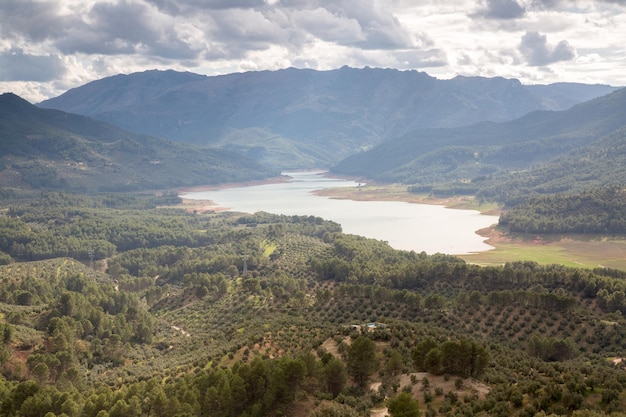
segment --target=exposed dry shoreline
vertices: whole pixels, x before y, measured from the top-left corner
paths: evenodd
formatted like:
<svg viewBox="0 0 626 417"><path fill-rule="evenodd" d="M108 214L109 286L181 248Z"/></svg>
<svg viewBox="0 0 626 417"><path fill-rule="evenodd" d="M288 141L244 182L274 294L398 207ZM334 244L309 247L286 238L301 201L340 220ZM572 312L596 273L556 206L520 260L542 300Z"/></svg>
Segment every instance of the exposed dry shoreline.
<svg viewBox="0 0 626 417"><path fill-rule="evenodd" d="M449 208L477 210L484 214L495 215L500 214L498 208L492 205L478 205L472 196L458 196L447 198L438 198L426 195L409 193L405 185L397 184L379 184L364 179L348 178L341 179L353 180L361 185L354 187L346 187L330 188L314 191L314 194L336 199L344 199L358 201L399 201L418 204L441 205ZM180 194L187 193L253 186L286 182L290 180L290 175L283 175L264 180L230 183L215 185L207 185L183 188L175 190ZM223 211L229 209L209 200L195 200L183 198L183 207L188 211L204 212L209 211ZM322 174L335 178L336 176L329 174Z"/></svg>
<svg viewBox="0 0 626 417"><path fill-rule="evenodd" d="M460 209L479 210L482 214L495 215L500 215L500 209L496 206L492 204L481 205L472 196L435 197L424 194L418 194L410 193L405 185L397 184L369 184L358 187L331 188L315 191L316 195L339 199L346 199L358 201L398 201L410 203L421 204L438 205L456 209Z"/></svg>
<svg viewBox="0 0 626 417"><path fill-rule="evenodd" d="M533 261L543 264L560 264L576 267L592 268L603 267L626 270L626 259L623 254L626 253L626 238L621 236L591 235L536 235L512 234L495 224L475 232L485 239L485 243L493 247L492 250L457 256L469 262L484 265L499 265L513 261ZM439 198L424 194L409 193L406 186L395 184L369 184L358 188L321 189L317 194L333 198L360 200L397 201L423 204L442 205L449 208L477 210L483 214L500 216L503 209L495 204L481 204L471 196L456 196L448 198Z"/></svg>
<svg viewBox="0 0 626 417"><path fill-rule="evenodd" d="M494 250L459 256L469 262L490 265L519 260L530 260L542 263L559 263L574 266L592 267L603 266L621 269L626 269L626 261L623 257L626 241L622 238L595 236L553 236L549 238L545 236L525 236L511 235L499 229L495 225L475 232L486 239L485 243L494 246ZM357 187L330 188L316 191L316 195L339 199L347 199L359 201L398 201L421 204L442 205L449 208L477 210L484 214L495 215L501 214L501 208L493 204L479 204L472 196L459 196L447 198L438 198L423 194L415 194L409 193L406 186L398 184L379 184L356 178L346 178L361 184ZM180 193L287 182L291 177L284 175L265 180L186 188L177 190ZM182 207L190 212L224 211L229 209L209 200L193 200L183 198Z"/></svg>
<svg viewBox="0 0 626 417"><path fill-rule="evenodd" d="M500 215L499 207L492 205L479 205L472 196L457 196L446 198L438 198L423 194L415 194L408 192L407 187L401 184L380 184L359 178L341 178L352 180L360 185L353 187L328 188L312 192L317 195L335 199L342 199L358 201L397 201L418 204L438 205L456 209L466 209L477 210L484 214L493 215ZM287 175L280 176L264 180L191 187L176 190L181 194L189 192L197 192L287 182L291 177ZM182 206L186 211L198 213L226 211L230 208L222 206L211 200L203 200L187 199L183 197ZM495 228L491 227L476 232L481 236L488 238L487 243L493 246L507 241L506 235L496 232ZM322 174L329 176L336 177L329 174Z"/></svg>

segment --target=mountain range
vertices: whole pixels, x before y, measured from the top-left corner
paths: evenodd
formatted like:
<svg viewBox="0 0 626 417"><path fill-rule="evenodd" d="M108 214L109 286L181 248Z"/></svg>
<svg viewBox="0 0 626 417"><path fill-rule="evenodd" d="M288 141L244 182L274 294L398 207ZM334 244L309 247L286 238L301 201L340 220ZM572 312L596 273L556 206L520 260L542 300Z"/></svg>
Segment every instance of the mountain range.
<svg viewBox="0 0 626 417"><path fill-rule="evenodd" d="M515 119L535 110L561 110L616 90L612 86L563 83L548 85L527 86L514 79L471 77L459 77L449 80L440 80L421 72L370 68L358 69L343 67L337 70L323 71L290 68L282 70L239 73L213 77L172 71L151 71L110 77L92 82L39 104L42 108L51 108L92 117L131 131L177 141L232 150L273 168L288 169L328 167L357 152L370 149L384 141L403 136L420 129L460 127L483 121L500 122Z"/></svg>
<svg viewBox="0 0 626 417"><path fill-rule="evenodd" d="M548 193L615 184L625 177L626 158L620 154L626 126L626 90L609 86L562 83L544 86L523 86L519 81L500 78L459 77L441 81L420 72L365 68L360 70L345 67L330 71L297 70L265 71L212 77L172 71L152 71L111 77L89 83L35 106L9 93L0 97L1 159L0 182L5 185L82 190L121 190L166 188L267 178L286 169L330 167L334 173L408 184L416 191L477 194L486 199L513 202L525 193ZM583 165L587 173L576 176Z"/></svg>
<svg viewBox="0 0 626 417"><path fill-rule="evenodd" d="M196 147L188 144L176 143L145 135L128 132L107 123L87 117L55 110L39 108L11 93L0 94L0 185L7 187L54 189L64 189L74 191L123 191L147 189L158 189L259 179L277 175L277 171L266 168L254 161L237 154L221 150Z"/></svg>

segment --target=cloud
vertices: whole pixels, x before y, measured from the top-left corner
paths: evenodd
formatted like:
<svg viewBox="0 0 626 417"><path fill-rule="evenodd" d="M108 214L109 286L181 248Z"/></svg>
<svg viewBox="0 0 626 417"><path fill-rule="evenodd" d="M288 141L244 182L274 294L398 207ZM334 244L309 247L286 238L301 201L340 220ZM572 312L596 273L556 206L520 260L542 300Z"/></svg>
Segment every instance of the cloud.
<svg viewBox="0 0 626 417"><path fill-rule="evenodd" d="M306 42L306 34L303 29L294 27L292 17L285 14L283 10L229 9L210 12L212 23L206 31L206 39L211 43L207 51L208 56L217 57L221 59L241 59L257 51L267 51L278 45L294 54L301 49L302 45Z"/></svg>
<svg viewBox="0 0 626 417"><path fill-rule="evenodd" d="M295 25L314 36L324 41L330 42L334 42L345 45L365 41L366 36L363 32L360 24L356 19L348 18L335 14L324 8L319 7L313 10L299 11L293 12L293 20Z"/></svg>
<svg viewBox="0 0 626 417"><path fill-rule="evenodd" d="M86 15L66 28L62 36L57 37L54 41L55 46L62 52L68 54L78 53L111 55L122 54L135 54L174 59L193 59L198 57L203 48L201 44L194 45L194 32L196 37L203 37L204 33L195 30L184 22L177 21L174 17L161 13L155 8L144 3L130 0L121 0L115 3L96 2Z"/></svg>
<svg viewBox="0 0 626 417"><path fill-rule="evenodd" d="M119 0L115 2L95 2L90 8L88 3L82 6L86 9L75 13L73 8L63 9L61 5L68 2L56 1L4 0L0 5L0 33L5 38L11 38L26 45L31 44L56 47L61 53L68 54L80 53L109 55L138 53L176 58L190 58L198 54L175 29L179 27L174 17L159 13L157 9L139 0Z"/></svg>
<svg viewBox="0 0 626 417"><path fill-rule="evenodd" d="M172 15L191 15L201 10L215 10L238 9L255 9L264 8L266 5L274 3L262 0L145 0L147 3L152 4L162 11Z"/></svg>
<svg viewBox="0 0 626 417"><path fill-rule="evenodd" d="M380 1L368 0L120 0L81 2L70 0L2 0L0 7L0 34L7 39L21 39L20 46L36 45L43 50L50 48L66 55L90 55L150 57L154 59L193 62L200 59L223 60L242 59L257 51L284 49L295 59L305 52L306 46L317 41L364 50L402 50L433 47L433 41L423 33L412 33L410 29L404 26L388 7Z"/></svg>
<svg viewBox="0 0 626 417"><path fill-rule="evenodd" d="M69 16L61 16L59 4L30 0L3 0L0 4L0 34L5 38L19 38L37 42L56 37L62 33L64 27L73 24L73 19Z"/></svg>
<svg viewBox="0 0 626 417"><path fill-rule="evenodd" d="M0 75L6 79L51 79L56 74L60 76L54 82L10 81L26 92L37 88L39 95L50 95L101 77L155 68L185 70L211 75L248 70L276 69L291 66L319 69L339 68L344 65L362 67L366 65L404 69L429 69L430 75L448 79L459 73L518 77L535 82L559 81L604 82L622 85L625 81L623 40L626 35L626 0L425 0L418 2L407 0L0 0Z"/></svg>
<svg viewBox="0 0 626 417"><path fill-rule="evenodd" d="M0 54L0 81L35 81L42 82L51 81L63 76L66 70L62 60L57 56L42 56L25 54L22 49L12 49Z"/></svg>
<svg viewBox="0 0 626 417"><path fill-rule="evenodd" d="M415 46L415 41L413 36L409 30L391 13L380 2L368 0L342 0L334 2L327 2L328 4L324 6L328 11L338 16L344 16L348 19L354 19L359 25L364 37L363 41L358 41L355 45L365 49L385 49L410 48Z"/></svg>
<svg viewBox="0 0 626 417"><path fill-rule="evenodd" d="M576 50L565 40L560 41L555 47L548 45L546 36L536 32L526 32L522 37L519 49L522 54L526 59L527 63L532 66L539 66L548 65L560 61L569 61L576 57Z"/></svg>
<svg viewBox="0 0 626 417"><path fill-rule="evenodd" d="M449 64L448 58L445 51L438 49L428 49L424 50L415 50L400 52L396 52L393 54L396 60L396 64L395 67L401 69L409 69L431 67L441 67ZM385 66L384 64L380 66Z"/></svg>
<svg viewBox="0 0 626 417"><path fill-rule="evenodd" d="M561 10L565 9L570 10L574 10L578 9L583 10L594 7L602 7L603 4L614 5L624 8L626 5L624 0L530 0L530 7L541 10Z"/></svg>
<svg viewBox="0 0 626 417"><path fill-rule="evenodd" d="M524 8L514 0L486 0L479 9L477 15L485 18L494 19L504 19L502 20L513 19L523 17L526 12Z"/></svg>

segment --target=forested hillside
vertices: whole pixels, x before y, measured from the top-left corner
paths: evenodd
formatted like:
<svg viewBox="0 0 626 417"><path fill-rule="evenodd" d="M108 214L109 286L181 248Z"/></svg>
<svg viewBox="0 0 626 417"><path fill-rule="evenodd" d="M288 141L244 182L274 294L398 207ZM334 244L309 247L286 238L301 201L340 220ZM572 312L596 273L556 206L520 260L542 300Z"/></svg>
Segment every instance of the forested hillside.
<svg viewBox="0 0 626 417"><path fill-rule="evenodd" d="M59 111L38 108L15 95L8 93L0 95L0 187L15 188L70 190L84 192L141 190L212 184L267 178L279 174L245 157L225 151L205 149L128 132L100 121Z"/></svg>
<svg viewBox="0 0 626 417"><path fill-rule="evenodd" d="M311 216L244 215L233 213L189 213L179 209L154 207L176 201L176 197L122 196L85 197L50 193L35 201L16 200L1 212L0 321L2 344L0 351L0 415L13 416L309 416L366 416L374 408L387 407L392 416L406 408L427 415L474 415L531 416L539 413L584 416L620 415L626 404L626 373L622 363L626 333L626 272L607 269L587 270L524 262L491 267L474 266L452 256L398 251L384 243L341 233L339 225Z"/></svg>
<svg viewBox="0 0 626 417"><path fill-rule="evenodd" d="M591 190L578 194L559 194L531 198L501 215L499 224L512 232L529 233L582 233L613 234L626 235L626 190L622 187L610 187Z"/></svg>
<svg viewBox="0 0 626 417"><path fill-rule="evenodd" d="M538 195L547 195L555 193L580 193L598 188L623 185L626 178L626 128L622 128L581 148L569 152L546 163L521 172L514 172L476 178L477 197L487 200L498 200L511 207L531 196Z"/></svg>
<svg viewBox="0 0 626 417"><path fill-rule="evenodd" d="M385 143L371 150L346 159L331 170L338 174L361 175L382 181L403 183L413 185L416 192L432 192L440 195L453 194L476 194L482 199L513 205L533 194L547 194L559 192L588 190L597 187L624 183L624 153L626 117L626 90L622 89L603 97L581 104L563 112L536 112L507 123L483 123L463 128L422 130Z"/></svg>

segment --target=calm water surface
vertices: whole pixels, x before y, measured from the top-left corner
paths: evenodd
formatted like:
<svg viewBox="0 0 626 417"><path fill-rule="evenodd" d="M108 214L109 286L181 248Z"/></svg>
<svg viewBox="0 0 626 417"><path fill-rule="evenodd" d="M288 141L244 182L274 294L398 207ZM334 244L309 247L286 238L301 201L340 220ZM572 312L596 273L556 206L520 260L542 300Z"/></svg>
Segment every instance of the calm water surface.
<svg viewBox="0 0 626 417"><path fill-rule="evenodd" d="M498 216L481 215L478 211L449 209L442 206L395 202L339 200L315 195L312 191L326 188L359 186L353 181L323 177L321 172L291 172L286 174L293 178L288 182L282 183L185 193L184 197L189 199L210 200L220 206L233 211L252 213L263 211L276 214L293 215L312 215L340 223L344 232L386 241L394 248L430 253L464 254L492 249L476 231L498 222Z"/></svg>

